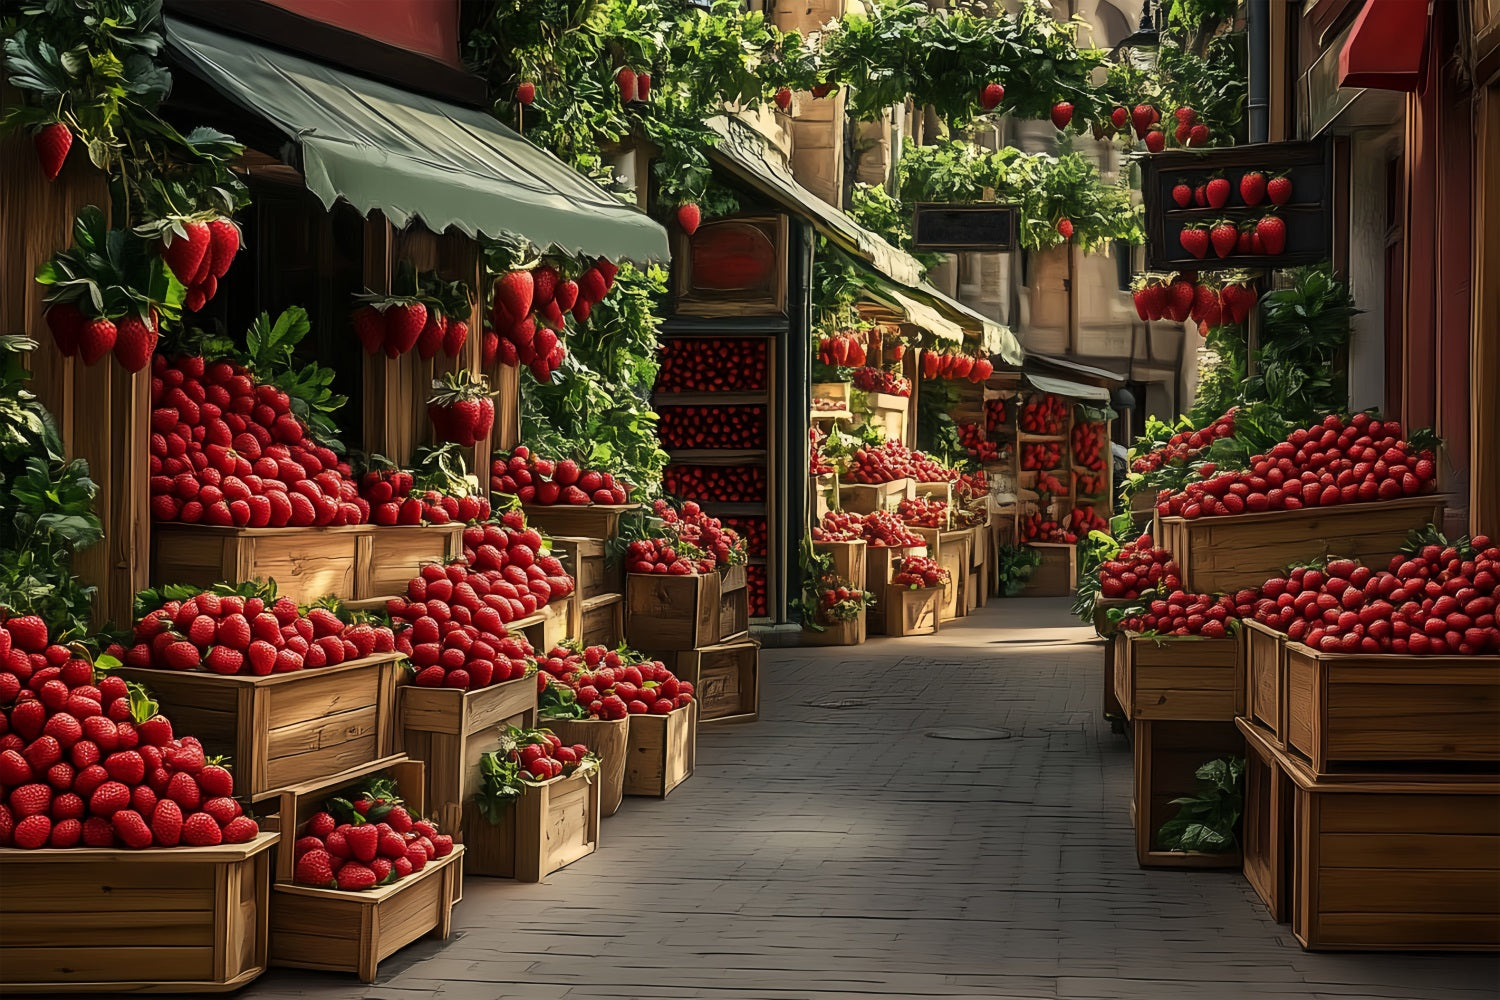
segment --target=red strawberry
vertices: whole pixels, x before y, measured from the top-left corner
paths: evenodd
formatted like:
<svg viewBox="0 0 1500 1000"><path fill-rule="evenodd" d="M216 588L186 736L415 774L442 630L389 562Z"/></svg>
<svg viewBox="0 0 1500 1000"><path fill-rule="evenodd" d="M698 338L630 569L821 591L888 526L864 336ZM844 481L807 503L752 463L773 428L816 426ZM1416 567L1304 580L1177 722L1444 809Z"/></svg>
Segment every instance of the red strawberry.
<svg viewBox="0 0 1500 1000"><path fill-rule="evenodd" d="M1114 108L1111 114L1111 122L1116 129L1123 129L1129 120L1130 116L1129 112L1124 106Z"/></svg>
<svg viewBox="0 0 1500 1000"><path fill-rule="evenodd" d="M164 230L162 256L167 265L180 282L188 286L194 285L196 276L210 249L211 231L204 222L186 222L181 224L184 235L170 229Z"/></svg>
<svg viewBox="0 0 1500 1000"><path fill-rule="evenodd" d="M462 320L453 320L448 323L443 341L442 348L444 354L449 357L457 357L468 337L468 324Z"/></svg>
<svg viewBox="0 0 1500 1000"><path fill-rule="evenodd" d="M1260 240L1263 252L1268 255L1279 255L1284 251L1286 239L1286 226L1283 220L1275 216L1265 216L1256 223L1255 234Z"/></svg>
<svg viewBox="0 0 1500 1000"><path fill-rule="evenodd" d="M1210 232L1210 237L1216 254L1221 258L1226 257L1235 250L1238 242L1238 230L1232 221L1222 220L1213 226Z"/></svg>
<svg viewBox="0 0 1500 1000"><path fill-rule="evenodd" d="M1267 195L1267 181L1265 175L1262 171L1256 170L1243 174L1239 181L1239 190L1241 198L1245 205L1253 207L1260 204Z"/></svg>
<svg viewBox="0 0 1500 1000"><path fill-rule="evenodd" d="M501 349L501 341L498 335L492 330L487 329L483 332L482 341L482 365L487 368L493 366L499 357ZM511 349L513 352L515 346L511 345Z"/></svg>
<svg viewBox="0 0 1500 1000"><path fill-rule="evenodd" d="M623 67L616 73L615 78L622 103L630 103L637 100L636 74L630 67Z"/></svg>
<svg viewBox="0 0 1500 1000"><path fill-rule="evenodd" d="M1154 153L1160 153L1165 147L1165 134L1159 129L1152 129L1145 137L1145 143L1149 152Z"/></svg>
<svg viewBox="0 0 1500 1000"><path fill-rule="evenodd" d="M222 278L228 270L240 248L241 240L239 229L230 219L218 218L209 222L210 238L209 254L210 266L210 274L215 278Z"/></svg>
<svg viewBox="0 0 1500 1000"><path fill-rule="evenodd" d="M153 833L141 814L133 809L122 809L111 815L111 822L118 838L129 848L140 849L152 846Z"/></svg>
<svg viewBox="0 0 1500 1000"><path fill-rule="evenodd" d="M237 801L229 797L219 797L209 799L202 804L202 810L212 816L221 827L227 824L242 813L242 809Z"/></svg>
<svg viewBox="0 0 1500 1000"><path fill-rule="evenodd" d="M359 861L367 863L375 858L378 852L379 842L379 833L375 825L363 824L359 826L352 826L345 831L345 837L353 857Z"/></svg>
<svg viewBox="0 0 1500 1000"><path fill-rule="evenodd" d="M530 271L522 270L509 271L495 280L494 288L495 299L516 322L524 318L531 313L534 294L534 279Z"/></svg>
<svg viewBox="0 0 1500 1000"><path fill-rule="evenodd" d="M32 815L20 820L16 824L13 836L15 846L24 849L37 849L47 845L52 829L51 819L44 815Z"/></svg>
<svg viewBox="0 0 1500 1000"><path fill-rule="evenodd" d="M38 615L28 615L9 619L3 625L9 633L14 646L29 653L40 653L48 646L48 634L46 624Z"/></svg>
<svg viewBox="0 0 1500 1000"><path fill-rule="evenodd" d="M1056 104L1052 107L1050 115L1052 123L1058 130L1065 130L1071 121L1074 109L1072 103L1064 101Z"/></svg>
<svg viewBox="0 0 1500 1000"><path fill-rule="evenodd" d="M781 111L788 112L791 106L793 98L792 91L787 87L783 86L778 89L774 96L775 103Z"/></svg>
<svg viewBox="0 0 1500 1000"><path fill-rule="evenodd" d="M70 303L57 303L46 310L44 317L60 351L65 356L73 356L77 353L79 340L84 326L87 320L78 308Z"/></svg>
<svg viewBox="0 0 1500 1000"><path fill-rule="evenodd" d="M637 101L641 102L645 102L649 100L651 89L651 74L644 70L637 72L636 87L637 85Z"/></svg>
<svg viewBox="0 0 1500 1000"><path fill-rule="evenodd" d="M1064 240L1071 240L1074 233L1074 228L1071 220L1064 218L1057 223L1056 230L1062 236Z"/></svg>
<svg viewBox="0 0 1500 1000"><path fill-rule="evenodd" d="M222 832L222 842L228 844L247 843L255 838L259 832L258 825L254 819L246 816L237 816L224 825Z"/></svg>
<svg viewBox="0 0 1500 1000"><path fill-rule="evenodd" d="M220 826L213 816L206 812L198 811L189 815L182 825L181 842L188 846L214 846L222 843L223 835Z"/></svg>
<svg viewBox="0 0 1500 1000"><path fill-rule="evenodd" d="M1179 207L1186 208L1191 205L1193 198L1193 189L1184 181L1179 180L1172 190L1172 198Z"/></svg>
<svg viewBox="0 0 1500 1000"><path fill-rule="evenodd" d="M158 800L152 815L151 826L154 841L159 847L176 847L180 841L183 822L183 816L179 805L170 799L163 798Z"/></svg>
<svg viewBox="0 0 1500 1000"><path fill-rule="evenodd" d="M73 142L72 133L66 124L56 121L41 128L34 137L34 143L44 175L50 181L55 180L63 166Z"/></svg>
<svg viewBox="0 0 1500 1000"><path fill-rule="evenodd" d="M1224 177L1214 177L1207 182L1205 192L1208 206L1215 209L1222 208L1228 201L1231 191L1230 182Z"/></svg>
<svg viewBox="0 0 1500 1000"><path fill-rule="evenodd" d="M579 289L577 283L571 280L564 280L559 283L554 294L554 301L560 310L567 311L573 308L578 299ZM679 222L683 221L679 215ZM696 222L693 228L696 229Z"/></svg>
<svg viewBox="0 0 1500 1000"><path fill-rule="evenodd" d="M1179 240L1183 248L1194 257L1200 259L1206 256L1210 240L1208 229L1200 225L1188 225L1183 228L1179 235Z"/></svg>
<svg viewBox="0 0 1500 1000"><path fill-rule="evenodd" d="M1131 116L1132 124L1138 138L1144 138L1147 132L1157 120L1156 111L1151 105L1139 104L1132 109Z"/></svg>
<svg viewBox="0 0 1500 1000"><path fill-rule="evenodd" d="M530 81L523 81L517 86L515 99L520 104L524 106L529 106L533 104L535 97L536 89L534 83Z"/></svg>
<svg viewBox="0 0 1500 1000"><path fill-rule="evenodd" d="M1279 176L1270 180L1266 187L1267 194L1273 204L1282 205L1289 201L1292 195L1292 183L1289 177Z"/></svg>
<svg viewBox="0 0 1500 1000"><path fill-rule="evenodd" d="M382 313L373 306L365 305L353 312L352 320L356 334L366 352L370 354L379 354L383 347L385 338L385 325Z"/></svg>
<svg viewBox="0 0 1500 1000"><path fill-rule="evenodd" d="M416 344L419 357L424 360L428 360L435 356L442 346L447 327L446 318L434 308L429 310Z"/></svg>
<svg viewBox="0 0 1500 1000"><path fill-rule="evenodd" d="M93 365L111 352L117 340L117 327L110 319L99 317L88 321L81 330L78 343L79 354L85 365Z"/></svg>
<svg viewBox="0 0 1500 1000"><path fill-rule="evenodd" d="M428 309L422 302L406 302L391 305L384 311L384 349L388 358L395 358L409 352L417 343L427 322Z"/></svg>
<svg viewBox="0 0 1500 1000"><path fill-rule="evenodd" d="M357 861L349 861L340 867L336 876L337 888L348 891L365 891L374 887L378 881L374 871L368 866Z"/></svg>
<svg viewBox="0 0 1500 1000"><path fill-rule="evenodd" d="M992 110L1003 101L1005 93L1004 87L997 83L989 83L980 89L979 102L983 110L988 111Z"/></svg>
<svg viewBox="0 0 1500 1000"><path fill-rule="evenodd" d="M676 214L677 221L686 235L691 236L698 230L701 220L701 215L699 206L693 203L686 203L678 207Z"/></svg>
<svg viewBox="0 0 1500 1000"><path fill-rule="evenodd" d="M303 855L296 863L294 881L301 884L317 887L330 887L334 881L334 857L325 850L312 850Z"/></svg>
<svg viewBox="0 0 1500 1000"><path fill-rule="evenodd" d="M1209 130L1206 125L1198 124L1191 128L1188 141L1186 145L1190 147L1201 147L1207 144L1209 137Z"/></svg>

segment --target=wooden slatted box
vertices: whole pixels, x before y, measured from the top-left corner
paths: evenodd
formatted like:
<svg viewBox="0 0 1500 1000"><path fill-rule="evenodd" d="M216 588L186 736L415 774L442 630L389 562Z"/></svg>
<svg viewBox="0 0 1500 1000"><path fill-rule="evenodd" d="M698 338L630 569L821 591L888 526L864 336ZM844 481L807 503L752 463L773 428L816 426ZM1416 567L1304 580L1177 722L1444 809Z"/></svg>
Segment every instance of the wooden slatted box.
<svg viewBox="0 0 1500 1000"><path fill-rule="evenodd" d="M539 786L527 786L522 794L510 805L498 824L490 825L472 801L465 803L465 829L477 832L467 840L468 856L467 863L469 873L533 883L597 850L599 839L601 781L597 775L576 774L555 778Z"/></svg>
<svg viewBox="0 0 1500 1000"><path fill-rule="evenodd" d="M1234 638L1215 639L1196 637L1156 637L1121 631L1116 637L1116 697L1130 720L1232 721L1242 712L1244 690L1238 646Z"/></svg>
<svg viewBox="0 0 1500 1000"><path fill-rule="evenodd" d="M1195 771L1206 762L1223 757L1245 755L1243 739L1233 722L1213 722L1137 719L1132 722L1134 781L1131 809L1138 864L1144 868L1240 868L1243 860L1239 851L1221 854L1207 854L1167 851L1156 847L1156 831L1177 812L1171 800L1198 793Z"/></svg>
<svg viewBox="0 0 1500 1000"><path fill-rule="evenodd" d="M327 595L348 599L360 598L360 569L368 563L374 525L330 527L240 528L200 524L160 523L151 526L151 584L186 584L206 589L222 581L276 580L278 594L304 605Z"/></svg>
<svg viewBox="0 0 1500 1000"><path fill-rule="evenodd" d="M702 724L726 722L752 722L758 718L759 702L759 665L760 643L753 639L744 639L693 650L674 652L661 658L678 678L692 684L698 706L697 723Z"/></svg>
<svg viewBox="0 0 1500 1000"><path fill-rule="evenodd" d="M694 701L665 715L641 714L629 716L627 759L624 777L624 794L636 796L664 797L693 774L695 764L698 703Z"/></svg>
<svg viewBox="0 0 1500 1000"><path fill-rule="evenodd" d="M420 573L421 567L428 563L446 563L462 556L464 525L459 523L442 524L376 526L372 528L366 552L357 569L356 598L361 600L406 595L409 580Z"/></svg>

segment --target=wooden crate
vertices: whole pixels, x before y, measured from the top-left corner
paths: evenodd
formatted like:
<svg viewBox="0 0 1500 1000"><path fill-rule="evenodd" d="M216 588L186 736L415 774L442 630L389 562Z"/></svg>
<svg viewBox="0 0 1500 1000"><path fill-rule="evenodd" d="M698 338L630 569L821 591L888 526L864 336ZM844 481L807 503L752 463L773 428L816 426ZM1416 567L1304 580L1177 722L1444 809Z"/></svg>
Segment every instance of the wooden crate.
<svg viewBox="0 0 1500 1000"><path fill-rule="evenodd" d="M866 514L881 510L894 510L902 500L914 497L914 482L908 478L881 484L862 484L840 483L838 493L841 508L852 513Z"/></svg>
<svg viewBox="0 0 1500 1000"><path fill-rule="evenodd" d="M612 720L590 718L577 720L543 717L539 724L549 729L566 745L583 744L601 758L597 780L599 787L599 807L601 816L610 817L619 809L625 789L630 717Z"/></svg>
<svg viewBox="0 0 1500 1000"><path fill-rule="evenodd" d="M895 575L900 560L908 556L918 556L928 554L925 545L900 548L877 546L866 546L866 573L863 585L866 590L876 595L879 601L873 614L867 615L867 633L872 634L885 634L884 602L887 586Z"/></svg>
<svg viewBox="0 0 1500 1000"><path fill-rule="evenodd" d="M698 708L697 723L702 724L725 722L752 722L758 718L759 700L759 663L760 643L753 639L744 639L702 648L666 654L662 659L678 678L692 683Z"/></svg>
<svg viewBox="0 0 1500 1000"><path fill-rule="evenodd" d="M1281 923L1288 921L1291 894L1292 784L1278 761L1277 750L1264 729L1244 718L1235 720L1245 740L1244 805L1241 840L1244 875L1275 921Z"/></svg>
<svg viewBox="0 0 1500 1000"><path fill-rule="evenodd" d="M624 598L622 594L605 594L581 601L581 613L578 637L585 646L602 645L612 648L618 646L624 637Z"/></svg>
<svg viewBox="0 0 1500 1000"><path fill-rule="evenodd" d="M802 642L807 645L826 646L853 646L862 644L866 641L868 610L862 608L854 619L836 622L822 622L823 632L804 627L802 635Z"/></svg>
<svg viewBox="0 0 1500 1000"><path fill-rule="evenodd" d="M366 600L406 594L409 580L420 573L421 566L430 563L445 563L462 556L464 524L459 523L437 525L374 526L370 532L370 541L357 568L356 599Z"/></svg>
<svg viewBox="0 0 1500 1000"><path fill-rule="evenodd" d="M624 622L627 641L632 647L645 651L679 651L714 645L720 640L723 628L721 580L717 573L680 575L628 573L626 577Z"/></svg>
<svg viewBox="0 0 1500 1000"><path fill-rule="evenodd" d="M665 715L643 714L629 716L628 746L624 780L624 794L635 796L664 797L693 774L696 754L697 706L696 700Z"/></svg>
<svg viewBox="0 0 1500 1000"><path fill-rule="evenodd" d="M1120 643L1115 637L1104 642L1104 655L1102 716L1107 720L1117 724L1115 732L1123 732L1123 722L1127 721L1126 711L1119 699L1116 689L1116 670L1120 653L1119 649Z"/></svg>
<svg viewBox="0 0 1500 1000"><path fill-rule="evenodd" d="M949 583L943 586L943 592L939 607L939 620L944 623L965 616L968 612L968 590L974 535L970 529L944 530L920 527L910 529L925 540L928 553L950 574Z"/></svg>
<svg viewBox="0 0 1500 1000"><path fill-rule="evenodd" d="M1290 916L1293 935L1306 949L1390 951L1500 951L1500 782L1495 776L1430 778L1401 774L1373 775L1356 779L1322 779L1295 755L1268 747L1292 784Z"/></svg>
<svg viewBox="0 0 1500 1000"><path fill-rule="evenodd" d="M913 442L909 440L909 422L910 398L887 393L871 392L865 394L867 412L856 415L859 422L878 428L888 440L898 441L910 446Z"/></svg>
<svg viewBox="0 0 1500 1000"><path fill-rule="evenodd" d="M1205 854L1156 850L1155 832L1177 812L1171 800L1197 793L1196 769L1209 761L1231 755L1244 756L1244 742L1234 723L1137 719L1132 722L1134 782L1131 809L1138 863L1142 868L1241 868L1241 853Z"/></svg>
<svg viewBox="0 0 1500 1000"><path fill-rule="evenodd" d="M1133 599L1096 597L1093 612L1093 625L1098 635L1107 639L1115 635L1118 630L1117 626L1110 623L1108 615L1109 610L1115 608L1128 608L1134 606L1149 604L1149 598L1137 598Z"/></svg>
<svg viewBox="0 0 1500 1000"><path fill-rule="evenodd" d="M935 634L938 630L940 620L939 615L944 587L916 588L887 584L884 590L883 606L884 634L891 636L907 636Z"/></svg>
<svg viewBox="0 0 1500 1000"><path fill-rule="evenodd" d="M249 843L196 848L0 850L0 886L4 887L4 905L0 907L0 993L15 994L217 993L235 991L261 975L267 964L271 848L280 839L276 832L262 832Z"/></svg>
<svg viewBox="0 0 1500 1000"><path fill-rule="evenodd" d="M1278 749L1285 749L1285 705L1284 698L1286 663L1286 635L1252 619L1242 619L1238 638L1243 669L1244 685L1243 716L1260 727L1267 740Z"/></svg>
<svg viewBox="0 0 1500 1000"><path fill-rule="evenodd" d="M748 589L743 587L733 591L721 594L719 605L717 642L726 642L748 635L749 619Z"/></svg>
<svg viewBox="0 0 1500 1000"><path fill-rule="evenodd" d="M489 825L472 801L466 803L465 829L474 833L466 840L468 872L472 874L534 882L594 852L598 847L600 815L600 782L597 775L574 774L533 786L528 785L497 824Z"/></svg>
<svg viewBox="0 0 1500 1000"><path fill-rule="evenodd" d="M393 651L320 668L259 676L226 676L207 673L121 667L114 672L145 685L180 731L197 735L209 753L230 756L236 796L259 800L277 791L391 755L397 742L396 701L404 659Z"/></svg>
<svg viewBox="0 0 1500 1000"><path fill-rule="evenodd" d="M534 677L524 677L468 691L407 685L400 688L400 713L404 752L425 764L425 798L429 812L437 817L443 831L460 830L464 805L480 787L480 756L499 747L501 732L505 727L532 728L536 725L537 685Z"/></svg>
<svg viewBox="0 0 1500 1000"><path fill-rule="evenodd" d="M1244 686L1238 649L1235 638L1213 639L1197 637L1151 637L1123 631L1116 635L1116 695L1129 720L1162 720L1230 722L1242 712Z"/></svg>
<svg viewBox="0 0 1500 1000"><path fill-rule="evenodd" d="M811 409L812 419L849 418L853 416L850 407L851 384L847 382L834 382L830 383L811 383L811 399L832 400L840 404L837 410L827 410Z"/></svg>
<svg viewBox="0 0 1500 1000"><path fill-rule="evenodd" d="M1500 656L1424 656L1324 653L1290 641L1285 644L1285 738L1288 748L1310 761L1312 771L1317 774L1389 764L1420 765L1435 772L1500 765Z"/></svg>
<svg viewBox="0 0 1500 1000"><path fill-rule="evenodd" d="M1077 551L1075 546L1062 543L1028 542L1027 545L1038 550L1042 556L1042 562L1033 571L1022 592L1023 597L1058 597L1071 595L1076 590L1077 570Z"/></svg>
<svg viewBox="0 0 1500 1000"><path fill-rule="evenodd" d="M619 566L610 571L606 561L606 544L604 540L595 538L566 536L553 536L551 540L553 554L562 558L566 570L574 576L576 583L575 593L584 601L603 595L619 593L621 584Z"/></svg>
<svg viewBox="0 0 1500 1000"><path fill-rule="evenodd" d="M464 844L456 844L451 855L431 860L420 872L367 891L350 891L293 884L295 863L291 849L277 850L276 883L271 892L269 961L272 966L355 973L363 983L373 983L379 963L410 943L428 935L444 941L450 934L452 905L462 896ZM277 822L288 844L293 843L310 817L323 809L330 796L358 791L373 775L390 774L413 816L425 815L424 764L398 755L279 791ZM439 832L456 833L454 828L442 828Z"/></svg>
<svg viewBox="0 0 1500 1000"><path fill-rule="evenodd" d="M374 525L330 527L242 528L176 523L161 523L151 526L151 585L186 584L206 589L223 581L275 580L278 593L304 605L327 595L357 600L360 586L359 569L368 561Z"/></svg>
<svg viewBox="0 0 1500 1000"><path fill-rule="evenodd" d="M1313 560L1330 556L1357 559L1372 565L1383 565L1401 549L1410 530L1442 521L1443 499L1434 495L1356 504L1187 519L1179 517L1162 517L1156 542L1169 550L1182 570L1183 589L1191 593L1232 593L1241 588L1261 586L1268 579L1281 576L1288 563Z"/></svg>
<svg viewBox="0 0 1500 1000"><path fill-rule="evenodd" d="M828 555L832 560L832 572L838 578L848 581L850 585L857 588L864 587L866 582L867 544L862 538L849 541L812 542L814 552L821 555Z"/></svg>
<svg viewBox="0 0 1500 1000"><path fill-rule="evenodd" d="M628 513L640 509L639 502L617 505L592 504L576 506L524 504L522 508L528 524L554 536L583 537L608 541L618 535L620 518Z"/></svg>
<svg viewBox="0 0 1500 1000"><path fill-rule="evenodd" d="M576 610L578 605L576 593L552 601L538 609L533 614L507 623L506 628L513 633L522 631L537 651L548 651L565 640L575 636L579 625L579 617Z"/></svg>

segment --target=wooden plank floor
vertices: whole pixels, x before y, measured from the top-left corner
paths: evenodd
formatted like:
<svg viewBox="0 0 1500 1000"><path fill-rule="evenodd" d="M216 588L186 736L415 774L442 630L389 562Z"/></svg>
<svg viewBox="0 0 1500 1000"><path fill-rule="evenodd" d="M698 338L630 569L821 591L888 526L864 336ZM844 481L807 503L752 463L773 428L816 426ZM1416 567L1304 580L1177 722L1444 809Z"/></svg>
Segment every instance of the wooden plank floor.
<svg viewBox="0 0 1500 1000"><path fill-rule="evenodd" d="M274 971L238 996L249 998L370 998L374 1000L457 1000L696 997L742 1000L866 998L1107 998L1111 1000L1353 998L1476 1000L1498 996L1500 960L1492 956L1322 955L1302 952L1286 928L1270 923L1243 879L1234 873L1146 872L1135 867L1128 816L1131 751L1099 718L1102 649L1065 614L1065 601L1025 600L999 603L933 638L875 639L858 649L767 649L763 667L763 719L757 725L703 730L696 776L663 801L630 798L604 825L601 851L534 886L470 878L454 915L455 936L445 944L422 941L383 964L376 987L317 973ZM927 733L955 726L1005 730L1010 738L984 741L931 738Z"/></svg>

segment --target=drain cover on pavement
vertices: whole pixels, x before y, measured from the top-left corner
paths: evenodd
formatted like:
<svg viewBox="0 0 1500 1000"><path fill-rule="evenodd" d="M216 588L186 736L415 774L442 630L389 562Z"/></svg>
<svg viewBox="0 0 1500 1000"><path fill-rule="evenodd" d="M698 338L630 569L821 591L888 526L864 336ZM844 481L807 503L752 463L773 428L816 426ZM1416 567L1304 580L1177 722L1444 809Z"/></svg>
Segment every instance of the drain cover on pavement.
<svg viewBox="0 0 1500 1000"><path fill-rule="evenodd" d="M811 707L834 710L838 710L862 707L869 704L868 700L862 699L843 699L839 700L818 701L806 703Z"/></svg>
<svg viewBox="0 0 1500 1000"><path fill-rule="evenodd" d="M926 732L925 736L931 738L953 740L1005 740L1011 738L1012 734L1009 730L972 727L950 727Z"/></svg>

